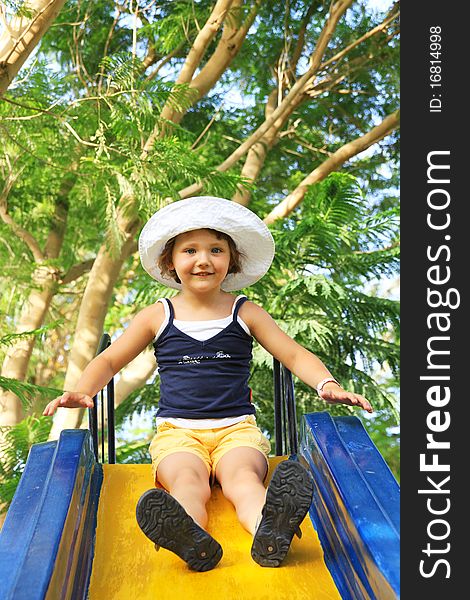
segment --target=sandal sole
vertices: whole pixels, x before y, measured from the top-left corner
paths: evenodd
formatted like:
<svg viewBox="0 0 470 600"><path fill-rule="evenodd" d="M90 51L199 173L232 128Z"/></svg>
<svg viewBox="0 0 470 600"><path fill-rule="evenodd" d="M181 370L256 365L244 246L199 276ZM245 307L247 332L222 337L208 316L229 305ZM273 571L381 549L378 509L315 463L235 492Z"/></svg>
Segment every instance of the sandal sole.
<svg viewBox="0 0 470 600"><path fill-rule="evenodd" d="M137 504L136 511L137 522L145 535L155 544L173 552L186 562L191 569L201 572L214 568L221 559L223 552L219 543L192 519L178 501L162 489L156 488L145 492L140 498Z"/></svg>
<svg viewBox="0 0 470 600"><path fill-rule="evenodd" d="M266 502L262 512L262 518L254 537L251 552L252 558L260 565L266 567L276 567L280 565L288 553L293 536L297 532L311 505L313 494L313 482L309 473L300 463L287 460L280 463L274 472L268 487L266 497Z"/></svg>

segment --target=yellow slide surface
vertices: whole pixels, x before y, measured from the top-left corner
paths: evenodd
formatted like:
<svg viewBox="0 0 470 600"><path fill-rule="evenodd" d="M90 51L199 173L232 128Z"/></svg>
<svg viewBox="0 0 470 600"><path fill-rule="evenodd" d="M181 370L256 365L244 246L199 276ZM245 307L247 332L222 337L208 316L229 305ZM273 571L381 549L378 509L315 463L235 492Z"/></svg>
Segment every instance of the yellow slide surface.
<svg viewBox="0 0 470 600"><path fill-rule="evenodd" d="M208 507L209 519L208 530L221 543L224 553L220 562L212 571L200 573L191 571L180 558L163 548L156 552L153 545L140 530L135 519L135 507L141 493L153 487L151 465L117 465L103 465L104 478L98 511L95 552L89 592L89 600L164 600L221 599L253 600L342 600L325 564L319 540L308 515L301 526L303 536L300 540L295 536L288 555L279 568L263 568L253 561L250 554L252 537L239 523L232 505L223 495L219 486L215 485ZM284 457L270 458L270 477L273 469Z"/></svg>

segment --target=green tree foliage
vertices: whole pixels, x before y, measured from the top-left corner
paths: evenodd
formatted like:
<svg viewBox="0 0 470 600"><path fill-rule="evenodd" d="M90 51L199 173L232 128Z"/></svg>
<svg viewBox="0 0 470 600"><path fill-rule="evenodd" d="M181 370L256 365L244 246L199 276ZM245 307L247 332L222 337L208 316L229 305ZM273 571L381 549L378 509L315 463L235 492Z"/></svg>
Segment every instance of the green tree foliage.
<svg viewBox="0 0 470 600"><path fill-rule="evenodd" d="M52 388L35 385L31 383L19 381L16 379L4 377L0 375L0 389L13 392L19 397L25 410L30 408L34 399L40 396L48 401L54 398L60 390L56 388ZM9 334L0 338L0 349L8 346L16 340L25 338L31 336L43 337L46 332L58 326L57 322L33 331L24 332L20 334Z"/></svg>
<svg viewBox="0 0 470 600"><path fill-rule="evenodd" d="M368 419L364 420L365 428L390 468L397 480L400 481L400 436L398 427L395 424L393 417L388 411L381 412L373 419Z"/></svg>
<svg viewBox="0 0 470 600"><path fill-rule="evenodd" d="M43 327L63 318L63 325L48 330L48 343L34 348L24 387L1 380L18 394L29 385L60 389L63 382L88 273L102 243L117 253L125 238L119 221L126 211L142 222L165 202L176 200L184 187L203 182L202 193L233 197L240 184L251 191L250 208L263 218L310 173L343 145L365 133L398 107L398 42L396 19L392 18L377 34L367 35L397 11L395 2L381 13L362 0L354 1L335 29L308 92L289 117L268 151L258 177L250 182L241 174L244 158L224 173L216 168L265 120L269 96L276 90L280 102L308 66L328 15L329 3L302 0L235 3L218 33L211 40L196 72L200 74L219 47L225 26L240 27L253 9L259 10L237 53L202 99L191 83L175 83L195 39L213 9L214 2L179 0L120 4L110 0L71 0L64 6L31 59L0 103L0 212L3 207L16 226L0 220L0 280L2 286L0 336L14 335L26 298L38 285L37 268L54 269L56 288ZM286 218L272 226L278 254L268 275L245 293L268 310L284 330L319 356L345 387L365 394L377 408L377 435L388 438L380 424L397 420L398 302L375 292L374 282L397 277L399 244L397 224L398 132L394 132L345 164L342 170L310 188L302 204ZM115 287L104 328L116 336L139 309L168 293L145 275L134 253L126 259ZM118 408L122 445L117 452L122 461L143 460L144 440L152 431L135 433L143 438L130 441L124 433L135 415L154 410L159 395L152 384L131 394ZM272 387L271 358L258 346L255 351L251 384L262 427L272 433ZM64 240L57 257L39 259L28 233L41 250L57 226L56 209L60 201L67 219ZM316 409L351 414L349 407L327 406L300 382L296 382L298 414ZM170 122L161 116L165 105L185 114L180 123ZM34 403L35 415L47 400ZM16 436L12 436L10 450L15 453Z"/></svg>
<svg viewBox="0 0 470 600"><path fill-rule="evenodd" d="M0 445L0 451L2 455L2 461L0 461L0 514L7 508L12 499L20 479L25 466L30 447L34 444L46 441L50 430L51 422L46 418L29 416L13 427L1 428L0 434L3 441Z"/></svg>
<svg viewBox="0 0 470 600"><path fill-rule="evenodd" d="M264 280L246 292L264 305L286 332L319 356L346 388L365 395L374 405L376 409L387 406L395 410L394 398L374 383L370 374L375 365L388 366L394 374L398 369L398 348L396 340L389 340L386 335L389 328L398 329L399 307L396 301L370 295L364 290L371 279L391 274L396 270L398 261L398 223L396 210L392 210L370 213L355 179L348 174L335 174L311 190L301 207L289 220L285 220L275 225L276 257L273 267ZM310 389L299 381L296 386L300 413L325 409L325 403L316 399ZM270 358L260 349L255 364L258 369L270 364ZM329 409L334 413L343 414L351 411L350 407L339 405ZM384 237L389 240L389 247L384 248L382 244ZM265 399L267 389L259 397Z"/></svg>

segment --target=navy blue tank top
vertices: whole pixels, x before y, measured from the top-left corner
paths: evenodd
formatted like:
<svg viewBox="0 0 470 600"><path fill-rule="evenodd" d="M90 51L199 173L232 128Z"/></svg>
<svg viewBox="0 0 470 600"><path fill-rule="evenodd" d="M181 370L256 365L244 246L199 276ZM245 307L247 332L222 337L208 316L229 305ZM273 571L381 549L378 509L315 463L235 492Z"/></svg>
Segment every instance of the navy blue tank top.
<svg viewBox="0 0 470 600"><path fill-rule="evenodd" d="M237 316L240 308L247 298L242 296L238 301L233 312L233 318L227 327L214 336L204 341L200 341L179 330L173 323L174 317L174 308L167 298L170 313L169 322L154 345L160 378L160 399L157 417L204 418L217 418L255 414L255 409L251 401L251 392L248 384L252 354L252 339L238 323Z"/></svg>

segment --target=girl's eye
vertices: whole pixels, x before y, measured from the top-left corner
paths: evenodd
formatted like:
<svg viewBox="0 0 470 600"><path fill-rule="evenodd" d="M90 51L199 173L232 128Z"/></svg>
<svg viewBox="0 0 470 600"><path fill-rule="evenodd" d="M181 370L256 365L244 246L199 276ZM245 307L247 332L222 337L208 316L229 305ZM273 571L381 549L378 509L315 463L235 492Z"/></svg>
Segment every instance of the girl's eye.
<svg viewBox="0 0 470 600"><path fill-rule="evenodd" d="M222 248L213 248L212 251L212 253L221 253L223 252Z"/></svg>
<svg viewBox="0 0 470 600"><path fill-rule="evenodd" d="M189 248L183 251L186 253L191 254L192 254L196 252L197 251L193 248Z"/></svg>

